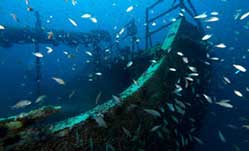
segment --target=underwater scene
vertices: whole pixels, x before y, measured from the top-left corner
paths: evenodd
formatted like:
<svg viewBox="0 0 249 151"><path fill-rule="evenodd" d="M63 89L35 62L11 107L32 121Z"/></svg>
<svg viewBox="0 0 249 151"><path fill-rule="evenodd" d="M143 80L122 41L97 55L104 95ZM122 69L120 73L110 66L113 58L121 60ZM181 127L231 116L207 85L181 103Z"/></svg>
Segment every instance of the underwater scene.
<svg viewBox="0 0 249 151"><path fill-rule="evenodd" d="M249 0L49 0L0 0L0 151L249 151Z"/></svg>

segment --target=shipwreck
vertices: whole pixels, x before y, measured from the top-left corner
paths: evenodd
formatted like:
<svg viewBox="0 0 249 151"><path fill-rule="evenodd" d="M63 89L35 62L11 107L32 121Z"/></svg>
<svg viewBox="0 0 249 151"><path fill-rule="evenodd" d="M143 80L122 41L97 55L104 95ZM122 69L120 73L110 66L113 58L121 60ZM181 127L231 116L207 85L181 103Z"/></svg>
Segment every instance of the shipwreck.
<svg viewBox="0 0 249 151"><path fill-rule="evenodd" d="M197 13L189 0L190 8L187 7L183 1L175 4L168 10L153 18L150 17L148 12L156 6L160 4L161 0L146 8L146 47L141 54L154 60L150 66L141 74L137 80L121 93L102 104L76 116L54 123L44 126L38 129L32 128L32 123L26 123L25 126L19 124L28 121L35 121L40 118L45 118L50 114L58 112L61 107L45 107L38 110L42 113L39 117L31 118L34 112L28 113L23 117L18 116L0 120L0 131L7 131L3 139L0 139L0 145L2 150L28 151L91 151L147 151L166 150L171 151L192 150L195 143L201 143L198 137L202 122L208 104L202 94L206 92L208 88L208 82L211 72L211 67L206 61L206 54L209 49L209 44L201 40L204 34L201 24L197 21L189 21L189 18L193 18ZM39 43L52 43L56 45L60 43L72 45L84 44L89 45L95 44L101 40L109 42L110 36L106 31L86 33L85 34L69 33L53 30L53 38L48 39L47 31L42 29L37 15L38 20L36 28L32 30L28 30L10 29L0 33L0 46L7 47L17 43L34 43L36 46L36 51L39 52ZM160 27L154 31L150 30L149 24L161 17L175 10L185 11L190 17L178 15L175 20L164 26ZM165 37L164 42L156 46L152 44L153 34L157 32L168 28L168 33ZM20 39L15 39L11 36L13 32L20 32ZM39 70L37 68L37 78L39 79ZM37 60L37 67L39 68L39 58ZM141 57L141 55L134 55L134 61L137 56ZM36 35L37 31L43 34ZM81 36L81 38L72 38ZM13 139L17 137L21 139ZM100 40L95 41L96 38ZM39 89L39 82L37 86Z"/></svg>

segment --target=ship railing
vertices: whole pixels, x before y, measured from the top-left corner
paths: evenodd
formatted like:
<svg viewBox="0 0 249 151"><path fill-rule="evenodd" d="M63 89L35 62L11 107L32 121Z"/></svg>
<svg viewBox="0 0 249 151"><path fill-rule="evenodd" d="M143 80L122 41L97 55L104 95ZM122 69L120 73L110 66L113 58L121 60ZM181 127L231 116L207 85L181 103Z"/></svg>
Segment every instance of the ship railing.
<svg viewBox="0 0 249 151"><path fill-rule="evenodd" d="M146 8L145 15L145 48L147 49L152 47L153 46L152 37L155 34L167 28L171 25L173 21L170 21L172 22L160 26L155 29L152 30L150 25L160 19L173 12L174 11L179 10L182 12L186 12L190 17L197 25L200 30L203 31L202 25L201 25L200 21L194 19L194 17L198 14L194 6L191 1L192 0L174 0L172 6L159 14L153 17L150 16L150 11L152 10L165 1L163 0L157 0L157 1ZM184 16L178 16L174 19L178 19Z"/></svg>

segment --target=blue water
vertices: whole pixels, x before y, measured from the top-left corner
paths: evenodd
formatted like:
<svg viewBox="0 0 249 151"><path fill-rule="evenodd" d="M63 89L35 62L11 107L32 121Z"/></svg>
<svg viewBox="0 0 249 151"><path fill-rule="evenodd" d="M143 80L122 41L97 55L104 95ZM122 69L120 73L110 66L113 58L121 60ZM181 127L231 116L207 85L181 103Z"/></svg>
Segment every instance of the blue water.
<svg viewBox="0 0 249 151"><path fill-rule="evenodd" d="M210 55L224 59L223 62L212 61L213 69L213 76L208 95L218 100L225 99L231 99L234 109L227 109L211 105L209 107L209 111L205 118L200 137L205 144L196 146L197 151L223 150L230 151L236 151L233 146L236 145L243 151L249 150L249 130L241 127L244 125L249 125L249 92L245 90L249 85L249 72L235 74L236 71L232 64L238 64L242 65L249 70L249 44L248 40L249 34L249 17L242 21L238 20L233 20L237 10L241 10L241 15L249 11L249 5L248 0L210 0L206 1L202 0L194 0L194 4L199 14L205 12L209 13L213 11L219 12L219 22L209 23L202 22L203 27L211 26L211 29L206 29L205 33L214 35L211 40L214 44L225 43L228 47L224 49L213 49ZM71 1L57 0L46 1L42 0L30 0L30 5L34 10L39 11L41 16L42 26L53 29L59 29L67 31L88 32L94 29L103 29L109 31L114 38L116 33L131 19L135 17L138 30L139 44L140 48L144 48L145 25L145 8L155 0L84 0L78 1L77 5L73 6ZM89 97L89 88L96 88L94 96L100 91L99 86L105 89L108 85L95 85L88 81L88 75L91 70L85 62L88 56L84 52L84 47L79 47L80 51L76 51L73 47L62 45L57 46L40 44L40 48L41 52L46 53L46 45L51 47L55 50L50 54L42 58L42 79L41 81L42 93L48 96L42 105L62 105L64 112L71 116L95 106L94 97ZM32 54L34 47L33 45L14 45L13 47L7 48L0 47L0 116L8 116L38 107L32 105L22 110L11 110L11 108L17 101L25 99L33 100L36 99L35 90L35 58ZM24 0L19 1L9 0L1 0L0 5L0 25L22 28L27 27L34 27L35 19L33 12L27 12ZM166 1L150 14L155 15L166 8L170 8L172 1ZM68 83L65 87L59 86L50 78L54 76L63 78ZM82 19L81 14L90 13L99 20L96 24L86 19ZM154 43L161 43L167 32L161 32L153 38ZM123 89L118 90L111 87L110 94L104 95L100 102L110 98L111 94L120 93ZM218 135L218 130L222 131L226 139L227 143L222 143ZM73 53L76 57L72 59L68 59L62 51ZM232 83L231 85L224 85L223 80L223 76L228 77ZM233 90L239 90L245 97L239 97L234 95ZM10 15L10 13L15 13L20 21L16 23ZM74 27L67 19L71 18L77 22L78 26ZM128 13L125 11L130 5L134 6L134 10ZM168 21L174 18L174 13L164 18ZM75 95L71 100L67 97L75 90ZM237 129L232 129L226 126L230 124L236 125ZM129 40L122 41L122 46L129 45ZM157 26L163 25L163 21L158 21ZM241 117L248 119L243 121Z"/></svg>

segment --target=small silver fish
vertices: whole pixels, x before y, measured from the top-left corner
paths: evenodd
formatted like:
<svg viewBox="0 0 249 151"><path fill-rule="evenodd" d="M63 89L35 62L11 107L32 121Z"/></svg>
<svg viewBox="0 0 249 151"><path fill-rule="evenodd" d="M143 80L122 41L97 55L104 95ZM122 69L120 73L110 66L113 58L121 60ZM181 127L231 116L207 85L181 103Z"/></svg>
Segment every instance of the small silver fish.
<svg viewBox="0 0 249 151"><path fill-rule="evenodd" d="M95 120L100 127L108 128L107 127L107 126L106 122L105 122L103 117L101 116L97 116L93 118L95 119Z"/></svg>
<svg viewBox="0 0 249 151"><path fill-rule="evenodd" d="M124 127L122 127L123 132L129 137L133 137L132 136L129 130L128 130Z"/></svg>
<svg viewBox="0 0 249 151"><path fill-rule="evenodd" d="M55 33L51 32L46 33L48 34L47 38L50 40L53 39L54 35L54 34Z"/></svg>
<svg viewBox="0 0 249 151"><path fill-rule="evenodd" d="M216 16L220 14L217 12L211 12L210 14Z"/></svg>
<svg viewBox="0 0 249 151"><path fill-rule="evenodd" d="M208 35L204 35L202 38L203 41L209 40L212 36L211 34L206 34Z"/></svg>
<svg viewBox="0 0 249 151"><path fill-rule="evenodd" d="M231 84L231 82L227 77L223 77L224 81L228 84Z"/></svg>
<svg viewBox="0 0 249 151"><path fill-rule="evenodd" d="M31 101L27 100L22 100L18 102L10 108L15 109L25 108L25 107L30 105L33 103Z"/></svg>
<svg viewBox="0 0 249 151"><path fill-rule="evenodd" d="M217 48L226 48L227 47L224 43L221 43L214 46Z"/></svg>
<svg viewBox="0 0 249 151"><path fill-rule="evenodd" d="M175 72L176 72L176 69L174 68L169 68L170 71Z"/></svg>
<svg viewBox="0 0 249 151"><path fill-rule="evenodd" d="M150 60L151 63L157 63L157 61L155 60Z"/></svg>
<svg viewBox="0 0 249 151"><path fill-rule="evenodd" d="M237 130L238 128L238 127L232 124L228 124L227 127L232 129Z"/></svg>
<svg viewBox="0 0 249 151"><path fill-rule="evenodd" d="M53 77L51 78L59 84L62 85L66 85L65 81L63 79L55 77Z"/></svg>
<svg viewBox="0 0 249 151"><path fill-rule="evenodd" d="M196 19L202 19L207 18L207 14L205 13L203 13L194 17Z"/></svg>
<svg viewBox="0 0 249 151"><path fill-rule="evenodd" d="M168 108L173 112L175 111L175 109L173 105L174 104L167 103Z"/></svg>
<svg viewBox="0 0 249 151"><path fill-rule="evenodd" d="M197 142L202 145L203 144L205 143L199 138L194 136L193 135L193 139Z"/></svg>
<svg viewBox="0 0 249 151"><path fill-rule="evenodd" d="M70 130L69 129L65 129L61 131L60 132L55 134L57 137L64 137L69 134Z"/></svg>
<svg viewBox="0 0 249 151"><path fill-rule="evenodd" d="M181 86L176 84L175 87L176 85L176 89L174 91L175 94L180 95L180 93L183 89Z"/></svg>
<svg viewBox="0 0 249 151"><path fill-rule="evenodd" d="M46 95L42 95L38 97L35 101L35 103L39 103L43 101L47 96Z"/></svg>
<svg viewBox="0 0 249 151"><path fill-rule="evenodd" d="M184 63L188 64L189 62L189 61L187 57L183 57L182 59Z"/></svg>
<svg viewBox="0 0 249 151"><path fill-rule="evenodd" d="M70 99L75 95L76 91L77 90L73 90L69 95L68 98Z"/></svg>
<svg viewBox="0 0 249 151"><path fill-rule="evenodd" d="M93 54L89 51L84 52L89 56L93 56Z"/></svg>
<svg viewBox="0 0 249 151"><path fill-rule="evenodd" d="M171 117L174 122L179 123L179 122L178 118L172 115Z"/></svg>
<svg viewBox="0 0 249 151"><path fill-rule="evenodd" d="M233 108L233 104L232 106L230 103L223 101L219 101L221 102L217 102L215 103L223 107L228 108Z"/></svg>
<svg viewBox="0 0 249 151"><path fill-rule="evenodd" d="M127 13L132 11L134 8L133 6L129 6L126 10Z"/></svg>
<svg viewBox="0 0 249 151"><path fill-rule="evenodd" d="M236 64L234 64L233 67L242 72L246 72L247 71L246 68L240 65Z"/></svg>
<svg viewBox="0 0 249 151"><path fill-rule="evenodd" d="M14 21L19 22L19 20L16 14L14 13L10 13L10 15Z"/></svg>
<svg viewBox="0 0 249 151"><path fill-rule="evenodd" d="M161 114L157 111L153 109L145 109L143 110L149 114L153 115L155 117L161 117Z"/></svg>
<svg viewBox="0 0 249 151"><path fill-rule="evenodd" d="M43 54L39 52L35 52L34 54L33 52L33 55L39 58L42 58L44 55Z"/></svg>
<svg viewBox="0 0 249 151"><path fill-rule="evenodd" d="M128 68L132 66L133 65L133 61L129 61L126 66Z"/></svg>
<svg viewBox="0 0 249 151"><path fill-rule="evenodd" d="M248 129L249 131L249 125L242 125L242 128Z"/></svg>
<svg viewBox="0 0 249 151"><path fill-rule="evenodd" d="M0 30L4 30L6 28L2 25L0 25Z"/></svg>
<svg viewBox="0 0 249 151"><path fill-rule="evenodd" d="M187 75L189 76L192 77L190 76L196 77L200 75L197 73L191 73Z"/></svg>
<svg viewBox="0 0 249 151"><path fill-rule="evenodd" d="M158 130L161 126L162 125L157 125L153 127L150 131L150 132L154 132Z"/></svg>
<svg viewBox="0 0 249 151"><path fill-rule="evenodd" d="M185 55L181 52L177 52L177 56L178 55L182 57Z"/></svg>
<svg viewBox="0 0 249 151"><path fill-rule="evenodd" d="M192 66L188 66L189 69L193 72L197 72L197 68Z"/></svg>
<svg viewBox="0 0 249 151"><path fill-rule="evenodd" d="M248 12L244 14L240 17L240 20L243 20L249 16L249 12Z"/></svg>
<svg viewBox="0 0 249 151"><path fill-rule="evenodd" d="M97 18L93 17L90 18L90 19L93 23L97 23L98 22Z"/></svg>
<svg viewBox="0 0 249 151"><path fill-rule="evenodd" d="M29 5L29 0L25 0L25 4L28 5Z"/></svg>
<svg viewBox="0 0 249 151"><path fill-rule="evenodd" d="M139 83L135 80L133 80L133 83L137 86L139 86Z"/></svg>
<svg viewBox="0 0 249 151"><path fill-rule="evenodd" d="M175 98L176 105L177 103L180 107L185 108L186 108L185 104L182 102L176 99Z"/></svg>
<svg viewBox="0 0 249 151"><path fill-rule="evenodd" d="M193 82L195 80L193 78L189 77L185 77L186 80Z"/></svg>
<svg viewBox="0 0 249 151"><path fill-rule="evenodd" d="M87 13L85 14L84 14L80 17L83 18L91 18L93 16L91 14Z"/></svg>
<svg viewBox="0 0 249 151"><path fill-rule="evenodd" d="M184 115L185 114L185 110L184 110L180 107L176 105L175 104L176 111L181 114Z"/></svg>
<svg viewBox="0 0 249 151"><path fill-rule="evenodd" d="M207 102L211 104L213 102L211 98L212 97L207 96L209 95L203 94L204 98L208 101Z"/></svg>
<svg viewBox="0 0 249 151"><path fill-rule="evenodd" d="M122 35L124 33L125 29L126 28L122 28L119 32L119 35Z"/></svg>
<svg viewBox="0 0 249 151"><path fill-rule="evenodd" d="M219 18L217 17L212 17L204 21L207 22L215 22L219 21Z"/></svg>
<svg viewBox="0 0 249 151"><path fill-rule="evenodd" d="M208 59L215 61L217 61L221 59L217 57L216 57L212 57Z"/></svg>
<svg viewBox="0 0 249 151"><path fill-rule="evenodd" d="M96 95L95 104L97 105L99 102L101 95L102 97L102 92L99 92L97 96Z"/></svg>
<svg viewBox="0 0 249 151"><path fill-rule="evenodd" d="M76 0L72 0L72 4L74 7L77 3L77 1Z"/></svg>
<svg viewBox="0 0 249 151"><path fill-rule="evenodd" d="M221 141L224 143L226 142L226 140L224 136L220 130L218 130L218 134Z"/></svg>
<svg viewBox="0 0 249 151"><path fill-rule="evenodd" d="M234 90L234 94L240 97L243 97L243 95L240 91L236 90Z"/></svg>
<svg viewBox="0 0 249 151"><path fill-rule="evenodd" d="M100 72L96 72L95 75L100 76L103 74Z"/></svg>
<svg viewBox="0 0 249 151"><path fill-rule="evenodd" d="M113 100L117 102L118 103L122 102L120 101L122 100L118 97L114 95L112 95Z"/></svg>
<svg viewBox="0 0 249 151"><path fill-rule="evenodd" d="M53 52L53 49L50 47L48 46L46 47L47 51L48 54Z"/></svg>
<svg viewBox="0 0 249 151"><path fill-rule="evenodd" d="M77 26L79 26L77 24L73 19L69 18L68 19L71 23L72 25L76 27Z"/></svg>

